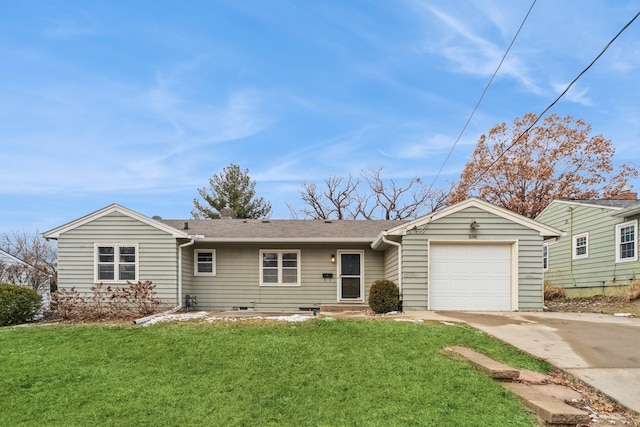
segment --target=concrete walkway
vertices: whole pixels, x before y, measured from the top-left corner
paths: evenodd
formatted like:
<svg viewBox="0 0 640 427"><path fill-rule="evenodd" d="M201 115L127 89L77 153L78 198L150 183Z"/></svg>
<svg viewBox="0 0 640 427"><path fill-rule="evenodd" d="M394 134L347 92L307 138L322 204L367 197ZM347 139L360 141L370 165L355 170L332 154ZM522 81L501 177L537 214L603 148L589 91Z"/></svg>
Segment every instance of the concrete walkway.
<svg viewBox="0 0 640 427"><path fill-rule="evenodd" d="M494 313L448 312L418 312L405 315L415 319L462 322L493 336L572 374L626 407L640 413L640 319L619 317L603 314L581 313L556 313L552 312L534 313L504 312Z"/></svg>

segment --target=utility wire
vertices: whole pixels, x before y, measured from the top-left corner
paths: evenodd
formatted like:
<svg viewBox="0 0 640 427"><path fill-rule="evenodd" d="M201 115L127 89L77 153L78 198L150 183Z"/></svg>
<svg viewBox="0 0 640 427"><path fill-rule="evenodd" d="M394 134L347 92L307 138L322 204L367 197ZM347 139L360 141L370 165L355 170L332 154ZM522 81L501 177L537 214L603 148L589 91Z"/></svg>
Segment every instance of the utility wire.
<svg viewBox="0 0 640 427"><path fill-rule="evenodd" d="M429 188L430 191L438 179L454 150L458 144L480 105L485 95L501 67L519 34L528 18L537 0L534 0L530 7L520 25L516 33L512 39L509 45L490 79L482 92L480 97L458 136L446 157Z"/></svg>
<svg viewBox="0 0 640 427"><path fill-rule="evenodd" d="M469 188L473 187L503 156L515 146L526 133L530 131L551 108L566 94L575 83L578 80L593 66L615 41L640 15L640 10L608 43L586 68L581 71L569 84L561 94L538 115L535 121L531 124L522 132L519 135L510 146L505 149L497 158L492 161L489 165L468 187Z"/></svg>

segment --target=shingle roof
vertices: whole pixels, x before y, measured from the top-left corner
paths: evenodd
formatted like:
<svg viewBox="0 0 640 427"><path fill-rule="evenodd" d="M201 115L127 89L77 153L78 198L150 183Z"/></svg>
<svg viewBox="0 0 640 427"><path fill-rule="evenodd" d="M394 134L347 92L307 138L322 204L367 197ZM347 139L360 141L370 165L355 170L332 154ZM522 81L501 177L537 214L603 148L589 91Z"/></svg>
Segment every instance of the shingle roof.
<svg viewBox="0 0 640 427"><path fill-rule="evenodd" d="M580 204L592 205L605 207L610 208L626 208L634 205L640 203L640 201L633 199L628 200L626 199L619 200L611 199L594 199L580 200L562 199L561 201Z"/></svg>
<svg viewBox="0 0 640 427"><path fill-rule="evenodd" d="M239 219L222 219L192 220L159 220L164 224L192 235L204 236L204 240L237 241L352 241L371 242L383 231L408 222L400 220L273 220ZM184 229L186 222L188 229Z"/></svg>

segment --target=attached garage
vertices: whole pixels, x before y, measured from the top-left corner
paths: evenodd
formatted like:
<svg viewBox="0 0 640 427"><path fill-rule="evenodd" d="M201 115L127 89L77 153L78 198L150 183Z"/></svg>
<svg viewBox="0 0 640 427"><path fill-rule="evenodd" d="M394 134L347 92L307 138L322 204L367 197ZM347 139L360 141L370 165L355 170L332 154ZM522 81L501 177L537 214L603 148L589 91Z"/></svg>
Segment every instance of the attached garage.
<svg viewBox="0 0 640 427"><path fill-rule="evenodd" d="M546 241L559 238L562 232L531 219L473 197L464 201L385 231L373 242L372 249L385 251L385 276L399 285L404 310L475 311L540 311L543 307L543 246Z"/></svg>
<svg viewBox="0 0 640 427"><path fill-rule="evenodd" d="M431 243L429 251L429 261L430 271L429 284L430 310L507 311L512 310L512 244Z"/></svg>

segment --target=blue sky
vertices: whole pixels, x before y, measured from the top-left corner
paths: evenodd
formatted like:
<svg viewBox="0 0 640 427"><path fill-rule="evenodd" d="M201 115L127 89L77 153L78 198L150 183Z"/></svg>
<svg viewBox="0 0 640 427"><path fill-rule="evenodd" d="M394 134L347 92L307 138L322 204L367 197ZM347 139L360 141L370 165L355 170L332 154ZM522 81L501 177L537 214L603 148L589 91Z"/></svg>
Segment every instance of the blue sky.
<svg viewBox="0 0 640 427"><path fill-rule="evenodd" d="M233 162L249 170L259 195L273 203L272 218L290 218L287 203L300 208L300 182L320 182L330 176L359 175L363 169L383 167L383 176L400 182L416 176L431 183L530 6L531 0L471 1L250 0L164 1L1 1L0 28L0 233L20 229L44 231L116 202L144 214L166 218L189 218L197 188L207 185L208 178ZM508 122L528 112L540 113L639 10L638 1L578 0L538 0L497 77L434 187L443 187L458 178L480 135L497 123ZM640 166L640 23L635 22L551 112L581 118L614 143L616 164L630 161Z"/></svg>

